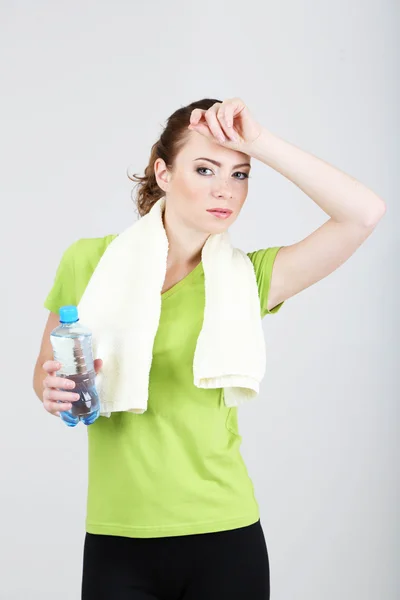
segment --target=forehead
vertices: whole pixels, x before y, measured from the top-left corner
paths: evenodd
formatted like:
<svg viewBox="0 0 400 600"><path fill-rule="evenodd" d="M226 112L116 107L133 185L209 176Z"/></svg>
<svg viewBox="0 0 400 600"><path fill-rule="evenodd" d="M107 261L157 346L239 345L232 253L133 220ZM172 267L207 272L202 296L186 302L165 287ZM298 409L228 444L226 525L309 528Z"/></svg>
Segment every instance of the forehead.
<svg viewBox="0 0 400 600"><path fill-rule="evenodd" d="M251 163L251 157L245 153L227 148L222 146L216 141L207 138L203 135L193 131L189 131L189 135L185 144L179 153L184 160L190 160L192 161L199 157L205 157L216 160L224 165L230 166L242 162L247 162Z"/></svg>

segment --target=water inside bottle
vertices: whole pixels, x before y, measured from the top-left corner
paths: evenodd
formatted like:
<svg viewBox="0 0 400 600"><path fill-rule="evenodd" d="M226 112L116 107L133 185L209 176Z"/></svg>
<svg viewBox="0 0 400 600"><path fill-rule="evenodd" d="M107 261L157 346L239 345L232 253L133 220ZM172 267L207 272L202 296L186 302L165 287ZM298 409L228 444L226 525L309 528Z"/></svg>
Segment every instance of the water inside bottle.
<svg viewBox="0 0 400 600"><path fill-rule="evenodd" d="M66 390L64 391L71 391L80 394L80 399L72 402L72 407L68 412L74 417L81 417L86 416L98 410L100 406L99 397L95 385L95 371L90 371L92 372L82 374L66 375L60 372L59 376L68 378L76 383L75 388Z"/></svg>
<svg viewBox="0 0 400 600"><path fill-rule="evenodd" d="M86 424L93 422L100 412L100 400L95 385L96 374L93 367L93 360L91 346L91 336L82 326L75 324L71 326L61 326L52 332L51 336L55 359L61 364L61 368L55 375L72 380L76 383L74 389L59 388L63 391L71 391L80 395L79 400L71 402L72 407L67 411L61 411L60 416L66 423L71 425L76 424L81 420Z"/></svg>

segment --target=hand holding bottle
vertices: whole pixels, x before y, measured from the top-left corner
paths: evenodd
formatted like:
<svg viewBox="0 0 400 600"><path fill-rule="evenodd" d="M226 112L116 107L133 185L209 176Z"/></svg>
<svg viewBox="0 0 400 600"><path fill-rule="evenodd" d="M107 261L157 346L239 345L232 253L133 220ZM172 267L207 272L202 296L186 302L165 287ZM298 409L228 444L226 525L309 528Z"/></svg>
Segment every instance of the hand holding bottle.
<svg viewBox="0 0 400 600"><path fill-rule="evenodd" d="M59 377L54 374L63 367L57 361L51 360L47 360L42 366L47 375L43 382L43 404L45 409L51 414L60 417L60 412L69 411L72 407L72 403L77 401L81 395L74 392L75 382L65 377ZM96 375L101 368L103 363L101 359L94 359L94 366Z"/></svg>

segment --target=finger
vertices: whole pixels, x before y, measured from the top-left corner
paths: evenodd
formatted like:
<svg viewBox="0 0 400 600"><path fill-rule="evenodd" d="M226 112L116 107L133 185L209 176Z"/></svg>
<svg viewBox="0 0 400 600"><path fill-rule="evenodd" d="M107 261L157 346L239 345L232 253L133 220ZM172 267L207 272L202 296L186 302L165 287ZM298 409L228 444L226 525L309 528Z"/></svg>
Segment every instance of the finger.
<svg viewBox="0 0 400 600"><path fill-rule="evenodd" d="M51 407L51 413L52 411L55 415L56 412L62 413L60 412L67 412L71 410L72 408L72 404L68 403L61 403L55 404L53 403Z"/></svg>
<svg viewBox="0 0 400 600"><path fill-rule="evenodd" d="M234 113L234 109L231 105L227 105L225 111L225 118L226 124L228 128L232 128L233 127Z"/></svg>
<svg viewBox="0 0 400 600"><path fill-rule="evenodd" d="M217 138L219 142L225 142L226 140L225 136L222 130L217 117L216 113L218 109L214 106L208 110L205 116L209 127L213 135Z"/></svg>
<svg viewBox="0 0 400 600"><path fill-rule="evenodd" d="M94 367L96 374L97 374L102 367L103 365L103 360L101 359L95 359L94 362Z"/></svg>
<svg viewBox="0 0 400 600"><path fill-rule="evenodd" d="M66 389L66 390L70 389L74 389L76 385L74 381L65 377L60 377L52 375L48 375L43 381L43 388L55 388Z"/></svg>
<svg viewBox="0 0 400 600"><path fill-rule="evenodd" d="M200 109L194 109L190 116L189 122L188 129L195 131L203 135L208 138L212 138L213 137L204 118L206 110Z"/></svg>
<svg viewBox="0 0 400 600"><path fill-rule="evenodd" d="M57 361L51 360L47 360L42 366L43 370L50 374L51 373L52 374L61 369L61 364Z"/></svg>
<svg viewBox="0 0 400 600"><path fill-rule="evenodd" d="M226 105L221 105L218 111L217 116L220 124L226 136L233 141L238 141L237 135L233 127L233 117L234 109L235 108L228 104Z"/></svg>
<svg viewBox="0 0 400 600"><path fill-rule="evenodd" d="M72 404L68 403L56 403L51 401L45 400L44 399L43 405L47 412L51 414L56 416L60 416L60 412L63 412L71 410L72 406Z"/></svg>
<svg viewBox="0 0 400 600"><path fill-rule="evenodd" d="M193 110L190 117L190 124L193 125L197 125L202 117L206 112L206 110L205 110L197 108Z"/></svg>
<svg viewBox="0 0 400 600"><path fill-rule="evenodd" d="M201 122L194 126L190 125L189 125L188 129L196 132L211 140L215 140L215 138L208 126L207 122Z"/></svg>
<svg viewBox="0 0 400 600"><path fill-rule="evenodd" d="M70 392L66 392L51 388L47 388L43 393L43 397L51 401L56 402L60 401L65 402L76 402L80 397L80 393Z"/></svg>

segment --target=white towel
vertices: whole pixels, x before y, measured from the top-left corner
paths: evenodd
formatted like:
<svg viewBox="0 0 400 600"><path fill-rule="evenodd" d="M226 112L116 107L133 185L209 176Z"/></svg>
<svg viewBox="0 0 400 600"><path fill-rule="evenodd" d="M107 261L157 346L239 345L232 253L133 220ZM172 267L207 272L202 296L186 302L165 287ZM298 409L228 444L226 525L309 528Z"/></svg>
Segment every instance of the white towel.
<svg viewBox="0 0 400 600"><path fill-rule="evenodd" d="M149 212L121 233L111 242L102 256L85 290L78 307L80 321L92 331L94 357L103 359L103 366L95 379L100 399L100 415L109 417L111 412L124 411L143 413L147 409L149 381L153 343L158 328L161 309L161 293L166 273L168 250L168 242L162 218L166 200L165 195L153 205ZM210 235L202 249L202 259L205 281L205 307L203 325L197 341L193 364L193 383L200 388L224 388L224 401L227 406L235 406L259 394L259 384L265 373L266 353L256 278L252 262L242 250L232 247L228 232Z"/></svg>

